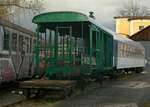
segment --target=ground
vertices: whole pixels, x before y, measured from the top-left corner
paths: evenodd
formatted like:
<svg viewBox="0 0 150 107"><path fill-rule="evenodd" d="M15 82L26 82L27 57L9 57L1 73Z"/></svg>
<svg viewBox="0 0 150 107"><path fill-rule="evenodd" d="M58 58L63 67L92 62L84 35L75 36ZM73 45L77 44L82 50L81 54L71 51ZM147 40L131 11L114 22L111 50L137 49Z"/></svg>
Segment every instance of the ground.
<svg viewBox="0 0 150 107"><path fill-rule="evenodd" d="M70 99L69 99L58 105L55 107L127 107L150 106L148 103L149 101L150 103L150 72L146 72L136 76L131 76L130 78L109 83L102 88L97 88L94 90L88 93L82 94L74 98Z"/></svg>
<svg viewBox="0 0 150 107"><path fill-rule="evenodd" d="M85 91L81 92L83 91L75 92L75 94L73 96L64 100L58 101L54 101L48 97L43 97L30 99L26 99L26 100L18 104L13 105L13 107L150 107L150 72L143 72L145 73L133 75L134 74L120 78L119 80L111 81L107 81L103 84L105 85L99 85L94 83L94 86L93 84L88 86Z"/></svg>

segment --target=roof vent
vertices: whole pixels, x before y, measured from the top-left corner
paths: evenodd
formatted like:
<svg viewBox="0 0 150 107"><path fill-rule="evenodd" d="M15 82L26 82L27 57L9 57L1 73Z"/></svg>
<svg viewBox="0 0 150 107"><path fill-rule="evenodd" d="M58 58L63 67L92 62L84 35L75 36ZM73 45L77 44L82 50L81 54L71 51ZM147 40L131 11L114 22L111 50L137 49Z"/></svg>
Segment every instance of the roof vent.
<svg viewBox="0 0 150 107"><path fill-rule="evenodd" d="M95 19L94 12L89 12L89 17L93 19Z"/></svg>

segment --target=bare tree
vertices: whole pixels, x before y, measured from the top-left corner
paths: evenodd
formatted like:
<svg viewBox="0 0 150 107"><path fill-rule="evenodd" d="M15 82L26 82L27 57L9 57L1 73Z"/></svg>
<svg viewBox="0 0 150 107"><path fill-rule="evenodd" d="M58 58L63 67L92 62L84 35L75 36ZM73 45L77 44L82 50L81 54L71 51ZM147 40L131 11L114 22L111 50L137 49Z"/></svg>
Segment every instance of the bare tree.
<svg viewBox="0 0 150 107"><path fill-rule="evenodd" d="M148 8L148 7L141 5L139 0L133 0L129 1L129 2L124 4L122 8L119 9L119 11L117 10L120 16L150 16L150 12Z"/></svg>
<svg viewBox="0 0 150 107"><path fill-rule="evenodd" d="M20 13L18 12L26 12L26 11L30 13L34 13L39 12L44 9L43 6L44 0L0 0L0 17L10 16L11 15L16 15Z"/></svg>

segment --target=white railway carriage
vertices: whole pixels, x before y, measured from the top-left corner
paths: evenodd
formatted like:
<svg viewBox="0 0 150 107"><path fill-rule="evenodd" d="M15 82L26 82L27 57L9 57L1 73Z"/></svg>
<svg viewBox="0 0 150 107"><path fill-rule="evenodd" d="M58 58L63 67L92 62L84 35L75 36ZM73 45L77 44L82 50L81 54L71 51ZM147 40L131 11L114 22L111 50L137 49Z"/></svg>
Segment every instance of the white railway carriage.
<svg viewBox="0 0 150 107"><path fill-rule="evenodd" d="M114 37L114 67L118 70L126 70L124 71L132 70L136 70L137 72L141 70L145 67L145 50L143 46L139 43L129 39L123 37L119 35L115 34Z"/></svg>
<svg viewBox="0 0 150 107"><path fill-rule="evenodd" d="M95 20L88 19L93 23L98 26L100 26L104 30L108 32L113 35L113 64L114 70L119 71L123 71L121 70L127 71L131 71L129 70L133 71L140 72L144 69L145 65L145 49L140 43L127 38L123 37L120 35L112 31L100 24L96 24Z"/></svg>
<svg viewBox="0 0 150 107"><path fill-rule="evenodd" d="M36 40L36 33L33 32L24 28L9 22L5 20L0 19L0 83L3 82L26 78L32 77L34 69L35 61L34 56Z"/></svg>

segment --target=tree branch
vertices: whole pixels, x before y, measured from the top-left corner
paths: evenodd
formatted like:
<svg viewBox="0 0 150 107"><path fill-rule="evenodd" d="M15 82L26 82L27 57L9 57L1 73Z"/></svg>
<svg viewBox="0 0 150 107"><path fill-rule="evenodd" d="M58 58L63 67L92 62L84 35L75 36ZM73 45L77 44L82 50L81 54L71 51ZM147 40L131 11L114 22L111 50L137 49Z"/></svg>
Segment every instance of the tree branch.
<svg viewBox="0 0 150 107"><path fill-rule="evenodd" d="M3 3L5 4L1 3L0 2L0 7L9 6L15 6L21 8L27 9L31 9L38 10L37 8L28 7L26 6L22 6L16 3Z"/></svg>

